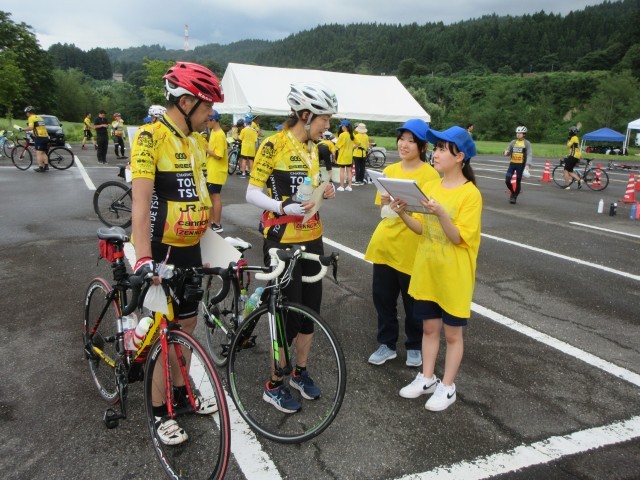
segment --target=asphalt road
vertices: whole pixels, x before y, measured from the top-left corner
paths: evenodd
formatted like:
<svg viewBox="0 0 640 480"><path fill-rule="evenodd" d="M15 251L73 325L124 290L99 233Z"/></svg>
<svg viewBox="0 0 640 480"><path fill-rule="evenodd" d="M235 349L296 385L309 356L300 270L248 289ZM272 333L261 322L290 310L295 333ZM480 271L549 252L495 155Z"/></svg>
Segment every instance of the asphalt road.
<svg viewBox="0 0 640 480"><path fill-rule="evenodd" d="M619 204L617 217L595 213L600 197L606 205L623 197L629 172L610 172L613 181L604 193L560 189L552 183L540 183L544 159L537 159L533 178L526 182L517 205L509 205L504 183L505 159L482 156L473 161L485 205L472 318L465 334L465 355L457 381L458 401L445 412L433 413L423 409L425 398L410 400L399 398L397 391L414 378L416 370L404 366L404 345L398 345L399 358L376 368L365 361L376 348L376 318L371 299L371 266L360 258L379 219L372 186L357 187L322 205L326 251L341 251L338 285L325 278L322 314L334 328L344 349L348 367L347 395L335 422L320 437L302 445L281 445L255 437L241 428L233 434L233 464L227 478L340 479L498 478L519 479L638 479L640 470L640 222L629 220L629 206ZM142 407L142 385L130 386L129 418L112 431L101 423L105 406L92 385L81 347L82 303L86 285L96 274L109 278L109 267L98 260L96 229L101 226L91 207L92 193L77 166L67 171L43 174L16 170L5 157L0 158L0 304L4 313L0 325L0 470L6 479L142 479L163 477L150 445ZM223 190L225 235L239 236L259 247L258 210L244 202L245 180L233 175ZM94 186L116 178L115 160L110 150L107 166L98 165L94 152L73 147ZM260 247L248 254L249 262L259 262Z"/></svg>

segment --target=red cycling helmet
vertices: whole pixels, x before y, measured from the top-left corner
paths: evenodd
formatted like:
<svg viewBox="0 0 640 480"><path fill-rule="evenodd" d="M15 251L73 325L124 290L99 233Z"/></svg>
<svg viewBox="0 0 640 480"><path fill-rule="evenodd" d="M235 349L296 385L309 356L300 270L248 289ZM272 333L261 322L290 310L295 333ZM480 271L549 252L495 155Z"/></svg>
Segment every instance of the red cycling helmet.
<svg viewBox="0 0 640 480"><path fill-rule="evenodd" d="M177 62L173 67L169 68L163 78L165 81L165 88L167 100L171 100L171 97L178 98L183 95L191 95L203 101L220 103L224 101L224 96L220 82L216 75L208 69L198 64L186 62Z"/></svg>

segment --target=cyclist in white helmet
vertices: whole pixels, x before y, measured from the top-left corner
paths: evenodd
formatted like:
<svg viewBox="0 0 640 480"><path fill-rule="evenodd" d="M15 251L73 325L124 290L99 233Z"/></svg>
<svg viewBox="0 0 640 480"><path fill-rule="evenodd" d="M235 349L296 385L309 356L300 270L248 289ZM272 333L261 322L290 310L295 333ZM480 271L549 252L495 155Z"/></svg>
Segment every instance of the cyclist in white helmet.
<svg viewBox="0 0 640 480"><path fill-rule="evenodd" d="M515 131L516 133L516 139L512 141L504 152L504 156L510 157L510 163L505 178L505 182L511 194L510 199L510 204L516 204L517 198L521 190L521 180L527 164L531 162L532 158L532 150L531 143L525 139L528 129L524 126L518 126ZM511 182L514 172L516 175L516 185L514 189Z"/></svg>
<svg viewBox="0 0 640 480"><path fill-rule="evenodd" d="M304 245L309 253L323 254L322 223L317 212L303 225L304 215L315 206L312 201L294 201L298 185L304 182L305 177L309 177L314 188L320 187L320 170L318 150L314 140L329 128L331 115L337 113L338 104L334 93L324 86L308 83L292 84L287 99L292 111L283 123L281 131L265 139L258 148L246 195L247 202L263 209L261 227L264 237L263 251L267 265L269 248L287 248L293 244ZM312 341L313 326L303 322L295 328L289 322L287 326L287 338L290 343L295 343L297 352L295 368L287 384L300 391L303 398L310 400L317 399L321 393L319 386L315 385L306 367ZM300 303L319 312L322 298L322 282L302 283L301 276L312 276L319 272L319 264L302 259L296 268L292 280L284 291L290 301ZM292 395L283 378L273 374L264 387L263 399L284 413L294 413L301 409L300 401ZM323 198L328 199L336 197L333 184L329 183L324 187Z"/></svg>

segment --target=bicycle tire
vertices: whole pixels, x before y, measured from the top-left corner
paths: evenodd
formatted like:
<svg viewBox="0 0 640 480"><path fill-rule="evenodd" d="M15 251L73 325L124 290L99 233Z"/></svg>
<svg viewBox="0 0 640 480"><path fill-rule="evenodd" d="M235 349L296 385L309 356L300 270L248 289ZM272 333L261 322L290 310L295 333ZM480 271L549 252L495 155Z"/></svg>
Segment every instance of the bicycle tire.
<svg viewBox="0 0 640 480"><path fill-rule="evenodd" d="M117 321L120 316L120 312L116 300L111 301L107 307L105 304L107 296L112 290L110 286L104 279L96 278L90 282L85 294L83 326L83 341L85 352L85 357L88 362L91 376L101 398L111 404L116 404L120 401L120 397L116 377L115 365L110 365L95 352L97 348L114 363L119 356L117 342ZM101 316L103 309L105 314Z"/></svg>
<svg viewBox="0 0 640 480"><path fill-rule="evenodd" d="M101 222L110 227L117 226L124 228L128 228L131 224L132 200L131 188L118 181L107 181L99 186L94 193L93 202L94 210Z"/></svg>
<svg viewBox="0 0 640 480"><path fill-rule="evenodd" d="M218 408L212 415L202 415L194 413L188 401L185 408L176 408L174 418L187 433L189 439L178 445L165 445L158 436L155 418L152 407L152 390L160 388L163 392L165 381L174 385L174 374L181 378L180 369L176 366L169 369L170 378L165 380L162 349L162 343L159 338L151 347L145 365L144 399L147 422L156 454L165 471L170 478L194 478L223 479L228 466L230 451L230 426L229 413L221 381L202 346L191 336L179 330L174 330L167 333L167 344L170 351L177 348L180 357L189 359L189 383L196 394L207 399L215 398ZM163 370L158 384L154 384L154 371L157 367ZM186 355L185 348L191 355Z"/></svg>
<svg viewBox="0 0 640 480"><path fill-rule="evenodd" d="M239 152L237 149L233 149L229 154L228 159L228 172L230 175L234 173L238 167L238 164Z"/></svg>
<svg viewBox="0 0 640 480"><path fill-rule="evenodd" d="M48 162L50 166L58 170L65 170L69 168L74 164L75 160L74 153L70 150L64 147L53 147L47 154L48 158Z"/></svg>
<svg viewBox="0 0 640 480"><path fill-rule="evenodd" d="M373 168L381 168L386 162L386 157L385 153L379 150L373 150L369 152L366 158L367 165Z"/></svg>
<svg viewBox="0 0 640 480"><path fill-rule="evenodd" d="M602 191L608 186L609 182L609 177L606 171L600 168L599 176L597 172L598 168L594 169L589 169L585 174L583 178L584 182L588 187L590 189L594 191ZM599 180L596 182L596 178Z"/></svg>
<svg viewBox="0 0 640 480"><path fill-rule="evenodd" d="M553 169L552 176L553 180L559 187L564 188L567 186L564 179L564 165L558 165ZM573 184L574 180L571 176L569 186Z"/></svg>
<svg viewBox="0 0 640 480"><path fill-rule="evenodd" d="M332 423L340 409L346 389L346 366L342 350L328 324L314 311L302 305L286 302L277 308L276 317L280 319L282 328L277 330L283 335L288 321L296 322L301 316L312 322L314 329L313 340L308 363L309 374L322 390L321 396L314 400L303 400L296 389L292 389L290 393L302 403L302 408L294 414L283 413L263 399L262 393L269 378L273 364L267 305L262 305L251 313L238 328L231 347L227 369L230 394L240 414L253 430L271 440L283 443L298 443L310 440L321 433ZM296 349L294 340L289 349L291 365L295 366ZM289 386L289 380L285 379L285 385Z"/></svg>
<svg viewBox="0 0 640 480"><path fill-rule="evenodd" d="M205 336L208 350L213 361L217 367L224 367L227 363L229 350L237 324L237 320L240 314L240 292L238 283L234 280L231 280L229 290L225 298L215 304L207 301L201 302L202 312L205 322ZM210 288L211 293L208 298L215 297L222 287L222 280L220 277L212 276L212 282Z"/></svg>
<svg viewBox="0 0 640 480"><path fill-rule="evenodd" d="M6 139L4 143L3 144L3 151L4 155L10 158L11 156L11 151L16 145L14 141L12 140Z"/></svg>
<svg viewBox="0 0 640 480"><path fill-rule="evenodd" d="M32 153L30 149L20 145L16 145L11 151L11 158L14 165L20 170L26 170L30 168L33 162Z"/></svg>

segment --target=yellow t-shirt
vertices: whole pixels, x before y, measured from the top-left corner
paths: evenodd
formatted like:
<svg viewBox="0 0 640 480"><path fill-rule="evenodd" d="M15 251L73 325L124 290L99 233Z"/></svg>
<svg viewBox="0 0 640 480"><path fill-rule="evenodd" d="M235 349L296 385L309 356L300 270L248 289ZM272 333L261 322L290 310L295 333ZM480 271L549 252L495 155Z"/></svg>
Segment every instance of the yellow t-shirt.
<svg viewBox="0 0 640 480"><path fill-rule="evenodd" d="M28 121L28 126L32 128L33 135L38 138L49 138L48 135L45 124L42 118L39 115L33 114L29 116Z"/></svg>
<svg viewBox="0 0 640 480"><path fill-rule="evenodd" d="M318 187L320 182L317 146L312 143L311 152L307 152L307 145L300 143L287 129L264 139L258 150L249 182L253 185L263 188L266 184L269 197L280 201L284 201L296 193L298 185L304 181L304 177L310 176L314 188ZM302 243L320 238L322 234L322 225L320 219L311 218L308 222L302 224L302 216L298 221L274 225L264 229L264 237L282 243ZM267 220L276 219L282 216L268 211ZM311 166L310 170L307 161Z"/></svg>
<svg viewBox="0 0 640 480"><path fill-rule="evenodd" d="M367 134L358 133L354 133L355 143L360 144L354 148L353 153L353 157L360 158L365 158L367 155L367 151L370 142Z"/></svg>
<svg viewBox="0 0 640 480"><path fill-rule="evenodd" d="M256 153L256 146L258 139L258 135L257 131L250 127L245 126L240 133L238 139L242 142L241 151L241 156L248 157L255 157Z"/></svg>
<svg viewBox="0 0 640 480"><path fill-rule="evenodd" d="M154 189L151 202L151 241L180 247L196 245L207 230L211 203L206 186L204 171L206 167L206 141L201 134L195 132L186 137L166 115L163 120L139 128L132 143L131 160L132 178L148 178L154 181Z"/></svg>
<svg viewBox="0 0 640 480"><path fill-rule="evenodd" d="M216 159L209 155L207 155L207 182L220 185L225 185L228 175L228 164L227 143L225 134L222 129L218 129L217 131L211 132L208 144L208 150L212 151L220 158Z"/></svg>
<svg viewBox="0 0 640 480"><path fill-rule="evenodd" d="M409 276L412 272L414 260L420 237L410 230L398 216L397 218L385 218L380 221L373 234L365 254L365 259L374 263L387 265ZM437 171L430 165L425 163L418 169L411 171L403 171L400 161L386 167L383 172L387 178L391 178L415 180L420 185L439 178ZM377 192L375 201L375 205L381 205L380 196Z"/></svg>
<svg viewBox="0 0 640 480"><path fill-rule="evenodd" d="M348 132L342 132L339 136L336 144L336 148L339 149L337 161L337 165L351 165L353 161L354 142L351 138Z"/></svg>
<svg viewBox="0 0 640 480"><path fill-rule="evenodd" d="M470 308L475 282L476 263L480 244L482 201L481 193L471 181L454 189L444 189L440 179L420 186L424 193L441 203L460 232L462 242L456 246L448 239L436 215L421 215L423 231L416 254L408 293L416 299L436 302L443 310L452 315L463 318L470 318Z"/></svg>
<svg viewBox="0 0 640 480"><path fill-rule="evenodd" d="M567 147L569 148L569 155L575 157L573 158L580 159L581 157L581 150L579 145L579 141L578 137L574 135L569 139L567 143Z"/></svg>
<svg viewBox="0 0 640 480"><path fill-rule="evenodd" d="M318 145L326 145L329 150L331 154L335 156L336 148L336 146L333 141L325 139L319 142Z"/></svg>

